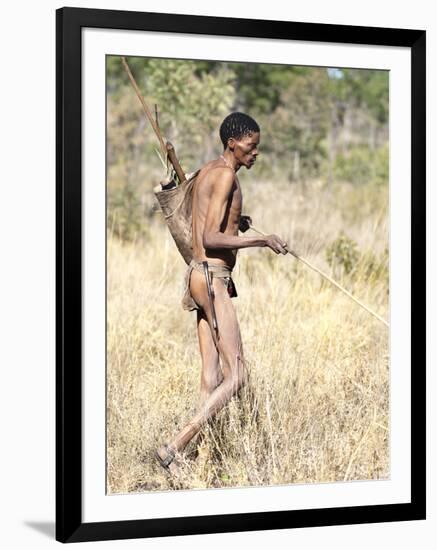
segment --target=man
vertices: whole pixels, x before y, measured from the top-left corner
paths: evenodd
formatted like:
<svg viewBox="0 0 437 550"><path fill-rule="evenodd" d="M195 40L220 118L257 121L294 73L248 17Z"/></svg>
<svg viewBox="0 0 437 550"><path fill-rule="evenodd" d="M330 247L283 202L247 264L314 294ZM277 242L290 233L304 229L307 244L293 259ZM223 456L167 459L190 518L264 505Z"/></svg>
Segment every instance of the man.
<svg viewBox="0 0 437 550"><path fill-rule="evenodd" d="M234 112L226 117L220 126L220 137L225 150L220 157L209 162L201 168L192 191L192 230L193 260L187 269L185 281L186 285L183 306L186 310L197 310L197 329L202 362L201 386L199 411L168 445L162 445L155 453L161 465L176 474L179 468L175 460L176 453L181 452L189 442L200 430L204 423L222 409L247 381L247 368L245 364L238 320L231 298L238 295L231 274L236 262L238 249L252 247L268 247L276 253L287 254L287 243L276 235L249 237L238 235L239 229L245 231L251 222L250 216L242 216L242 190L236 174L243 165L249 171L256 162L260 140L260 128L254 119L244 113Z"/></svg>

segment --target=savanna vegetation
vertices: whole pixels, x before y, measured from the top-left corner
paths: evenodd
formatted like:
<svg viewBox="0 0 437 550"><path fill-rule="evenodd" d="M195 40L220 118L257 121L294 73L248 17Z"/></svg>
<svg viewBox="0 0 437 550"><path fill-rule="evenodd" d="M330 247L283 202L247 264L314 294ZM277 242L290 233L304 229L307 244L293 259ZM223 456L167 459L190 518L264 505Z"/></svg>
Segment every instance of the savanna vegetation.
<svg viewBox="0 0 437 550"><path fill-rule="evenodd" d="M277 256L268 249L240 250L234 277L239 295L234 302L240 322L246 360L250 370L250 383L202 431L202 437L189 444L183 458L183 475L175 485L153 458L153 450L183 426L196 411L200 386L200 367L195 314L184 311L180 304L185 263L176 249L151 191L165 173L156 152L157 142L117 57L108 57L107 74L107 256L107 397L108 491L112 493L160 490L380 479L389 477L389 361L388 329L292 256ZM244 213L250 214L258 229L283 236L292 248L329 274L380 315L388 319L389 301L388 196L388 73L381 71L127 58L149 105L158 104L161 130L175 146L183 168L190 173L222 152L217 128L228 113L237 110L250 114L261 126L260 154L255 168L238 172L244 195Z"/></svg>

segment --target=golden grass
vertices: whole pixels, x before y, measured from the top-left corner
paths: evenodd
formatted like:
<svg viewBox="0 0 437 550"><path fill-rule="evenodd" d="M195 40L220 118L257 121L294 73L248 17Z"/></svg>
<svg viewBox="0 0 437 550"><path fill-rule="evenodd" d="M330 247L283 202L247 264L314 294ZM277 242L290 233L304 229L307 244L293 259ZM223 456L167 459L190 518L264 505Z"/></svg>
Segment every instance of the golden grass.
<svg viewBox="0 0 437 550"><path fill-rule="evenodd" d="M188 445L184 453L182 477L176 484L153 458L154 448L173 438L197 410L200 385L200 367L195 312L185 312L180 304L185 266L158 212L150 227L151 238L146 242L123 243L108 233L107 353L108 357L107 385L108 493L124 493L154 490L187 489L380 479L389 477L389 365L387 328L291 256L277 256L268 249L241 249L234 275L239 296L234 301L241 327L245 354L250 372L250 383L202 430L203 440ZM243 183L245 213L251 213L254 225L266 232L277 233L308 260L331 274L325 258L325 249L343 231L357 243L361 253L381 254L387 246L387 188L355 188L346 184L327 189L315 182L305 187L274 182ZM383 317L388 318L388 286L385 278L368 276L361 262L350 275L344 275L340 282Z"/></svg>

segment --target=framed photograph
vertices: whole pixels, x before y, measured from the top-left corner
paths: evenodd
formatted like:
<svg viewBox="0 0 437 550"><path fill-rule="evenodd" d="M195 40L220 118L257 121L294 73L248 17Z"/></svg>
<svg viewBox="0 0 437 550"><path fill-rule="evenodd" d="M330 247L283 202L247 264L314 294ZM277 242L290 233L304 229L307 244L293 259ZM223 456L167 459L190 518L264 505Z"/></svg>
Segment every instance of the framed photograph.
<svg viewBox="0 0 437 550"><path fill-rule="evenodd" d="M71 542L425 519L425 31L90 9L64 8L57 10L57 224L56 539Z"/></svg>

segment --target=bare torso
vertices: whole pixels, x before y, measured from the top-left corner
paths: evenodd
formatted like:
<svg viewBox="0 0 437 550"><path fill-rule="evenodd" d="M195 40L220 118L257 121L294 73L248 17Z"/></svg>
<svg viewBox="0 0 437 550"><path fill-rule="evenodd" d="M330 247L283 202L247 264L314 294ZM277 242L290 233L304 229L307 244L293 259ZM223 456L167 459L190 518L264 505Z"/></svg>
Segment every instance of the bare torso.
<svg viewBox="0 0 437 550"><path fill-rule="evenodd" d="M211 161L204 165L198 175L193 188L192 207L193 229L193 256L196 261L208 260L217 263L223 263L233 268L236 262L237 249L205 249L203 246L203 235L212 189L211 176L214 172L225 169L229 170L223 160L220 158ZM219 231L225 234L238 236L240 218L242 210L242 195L241 186L234 171L234 182L228 199L224 216Z"/></svg>

